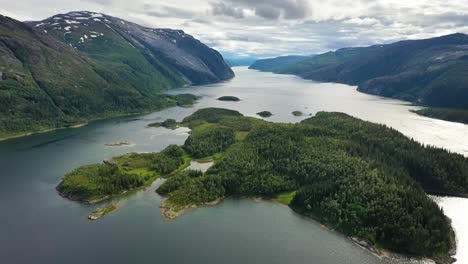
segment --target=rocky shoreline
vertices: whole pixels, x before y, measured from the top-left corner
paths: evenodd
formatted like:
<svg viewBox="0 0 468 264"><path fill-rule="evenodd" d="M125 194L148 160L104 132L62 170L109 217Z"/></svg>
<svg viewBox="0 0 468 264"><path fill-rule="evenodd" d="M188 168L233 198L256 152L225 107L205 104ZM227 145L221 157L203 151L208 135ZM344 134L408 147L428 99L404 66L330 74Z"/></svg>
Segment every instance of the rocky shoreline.
<svg viewBox="0 0 468 264"><path fill-rule="evenodd" d="M168 199L163 200L160 206L159 207L161 211L162 218L166 221L171 220L175 220L189 210L197 208L205 207L209 207L217 205L224 201L225 197L221 197L211 202L208 202L201 205L192 205L181 208L175 208L175 206L171 205Z"/></svg>
<svg viewBox="0 0 468 264"><path fill-rule="evenodd" d="M103 144L106 146L111 147L128 146L132 145L133 144L129 141L115 141L115 142Z"/></svg>
<svg viewBox="0 0 468 264"><path fill-rule="evenodd" d="M88 217L87 216L88 220L97 220L108 214L112 213L119 209L119 208L118 204L114 202L103 207L98 208L91 213Z"/></svg>

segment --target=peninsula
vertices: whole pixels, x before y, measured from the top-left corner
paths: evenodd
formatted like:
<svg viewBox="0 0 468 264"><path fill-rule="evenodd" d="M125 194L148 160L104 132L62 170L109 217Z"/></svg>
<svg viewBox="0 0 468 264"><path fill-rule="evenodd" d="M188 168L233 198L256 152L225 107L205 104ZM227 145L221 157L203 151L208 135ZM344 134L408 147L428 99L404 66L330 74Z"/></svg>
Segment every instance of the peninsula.
<svg viewBox="0 0 468 264"><path fill-rule="evenodd" d="M426 194L442 194L467 197L468 158L440 149L424 146L385 126L363 121L342 113L319 112L316 116L304 120L298 124L271 123L257 118L245 117L237 111L217 108L200 109L179 124L193 130L183 147L171 146L159 153L129 154L115 158L106 164L98 164L82 167L66 175L58 190L66 196L82 201L101 199L142 186L161 176L168 179L157 189L158 193L167 197L160 206L163 213L169 220L179 216L187 209L214 205L229 197L260 197L277 200L288 205L296 211L312 218L365 244L374 249L383 249L408 255L432 258L442 263L449 263L455 246L454 234L450 222L437 205ZM192 159L214 160L214 165L205 172L184 170Z"/></svg>

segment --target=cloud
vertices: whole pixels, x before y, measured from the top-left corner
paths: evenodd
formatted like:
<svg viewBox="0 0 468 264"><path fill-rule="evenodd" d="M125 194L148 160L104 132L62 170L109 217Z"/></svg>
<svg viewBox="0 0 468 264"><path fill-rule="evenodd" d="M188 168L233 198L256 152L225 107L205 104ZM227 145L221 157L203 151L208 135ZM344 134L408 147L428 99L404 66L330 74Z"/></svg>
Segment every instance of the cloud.
<svg viewBox="0 0 468 264"><path fill-rule="evenodd" d="M212 3L212 13L215 15L223 15L228 16L239 19L244 17L243 9L239 8L235 8L227 5L225 3L219 2L221 3Z"/></svg>
<svg viewBox="0 0 468 264"><path fill-rule="evenodd" d="M375 18L363 17L365 18L356 17L344 21L344 23L348 24L363 25L374 25L379 23L381 22L377 19Z"/></svg>
<svg viewBox="0 0 468 264"><path fill-rule="evenodd" d="M263 57L290 54L314 54L351 46L361 46L392 42L400 40L432 37L457 32L468 33L468 6L465 0L322 0L163 0L156 1L146 0L78 0L74 1L52 0L41 0L41 5L37 5L37 0L1 1L0 13L22 20L40 20L58 13L63 13L74 10L89 10L108 14L150 27L161 27L182 29L207 44L227 54L241 54L245 56Z"/></svg>
<svg viewBox="0 0 468 264"><path fill-rule="evenodd" d="M255 10L255 14L261 17L268 19L277 19L279 18L281 14L281 10L272 6L268 5L261 5L263 6L256 7Z"/></svg>
<svg viewBox="0 0 468 264"><path fill-rule="evenodd" d="M162 6L155 8L152 6L148 4L144 4L144 5L145 10L149 10L151 11L146 11L146 14L150 16L161 17L174 17L179 18L190 19L196 16L197 14L198 13L192 11L174 7L168 6Z"/></svg>
<svg viewBox="0 0 468 264"><path fill-rule="evenodd" d="M221 13L227 14L232 16L233 10L236 13L242 13L248 11L260 17L267 19L273 19L275 20L281 17L285 19L302 19L307 17L311 12L310 2L306 0L271 0L267 1L249 0L225 0L214 3L213 2L214 14Z"/></svg>

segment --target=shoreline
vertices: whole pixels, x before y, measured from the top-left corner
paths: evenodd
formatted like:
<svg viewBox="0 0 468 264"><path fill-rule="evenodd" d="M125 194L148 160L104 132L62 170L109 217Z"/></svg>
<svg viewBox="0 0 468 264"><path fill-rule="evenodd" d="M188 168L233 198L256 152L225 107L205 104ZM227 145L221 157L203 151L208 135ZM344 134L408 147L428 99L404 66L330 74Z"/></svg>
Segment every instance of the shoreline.
<svg viewBox="0 0 468 264"><path fill-rule="evenodd" d="M42 134L50 132L68 129L75 129L87 126L91 123L98 121L105 120L109 120L114 118L118 118L130 116L136 115L134 116L148 114L154 112L142 112L140 113L125 114L106 117L89 119L83 122L78 123L70 126L53 128L42 130L32 132L28 132L22 133L16 135L0 138L0 142L18 138L25 137L33 135ZM162 110L153 111L156 112L161 111L165 109L160 109Z"/></svg>
<svg viewBox="0 0 468 264"><path fill-rule="evenodd" d="M79 123L65 127L59 127L42 130L29 132L20 133L18 134L4 137L0 137L0 142L14 139L33 135L42 134L55 131L67 129L74 129L84 127L94 122L104 120L108 120L116 118L120 118L124 117L144 115L158 112L175 107L190 108L194 106L198 102L199 98L197 98L192 104L188 106L184 106L176 105L148 111L137 112L133 113L125 113L113 115L108 116L88 119ZM166 91L165 95L171 95Z"/></svg>
<svg viewBox="0 0 468 264"><path fill-rule="evenodd" d="M183 215L186 212L193 209L206 207L210 207L218 205L224 201L226 197L222 197L210 202L204 203L200 205L195 205L195 204L187 206L176 211L173 210L173 206L169 205L171 204L166 204L169 198L165 198L161 203L159 206L161 213L161 215L164 221L173 221L177 219Z"/></svg>
<svg viewBox="0 0 468 264"><path fill-rule="evenodd" d="M303 77L301 75L289 73L280 73L272 71L250 68L248 69L266 73L282 75L288 75L293 76L309 81L321 83L333 83L342 84L354 87L357 92L367 95L375 96L383 99L392 100L397 100L414 107L427 108L436 108L435 106L431 106L427 105L419 104L415 102L396 97L385 96L377 94L365 92L359 89L359 85L349 84L350 83L340 82L320 81ZM468 123L457 121L445 119L439 117L424 115L417 112L423 110L421 109L417 110L408 110L411 112L419 116L437 120L440 120L453 123L468 125ZM453 110L457 110L457 108L452 108L448 107L445 109ZM468 113L468 110L464 110L467 111Z"/></svg>
<svg viewBox="0 0 468 264"><path fill-rule="evenodd" d="M454 242L453 247L447 259L434 259L403 254L394 252L384 249L379 249L365 241L356 237L346 235L345 233L333 228L329 225L321 222L318 218L310 214L303 214L298 210L274 198L270 199L263 197L258 197L240 196L238 197L222 197L210 202L199 205L191 205L181 209L176 212L171 212L172 206L163 204L170 198L165 198L161 203L159 207L161 211L161 216L164 221L172 221L176 220L186 212L196 208L210 207L218 205L227 199L247 199L256 202L269 202L284 206L300 217L313 222L319 225L323 228L329 231L339 235L369 253L380 259L387 258L391 259L394 258L401 258L426 261L426 260L432 261L437 264L451 264L458 261L454 258L457 246Z"/></svg>
<svg viewBox="0 0 468 264"><path fill-rule="evenodd" d="M102 202L121 197L131 194L138 191L143 190L143 191L150 187L153 183L159 179L161 178L159 177L153 181L149 184L146 184L142 186L127 190L117 194L103 196L103 197L92 200L82 199L71 196L64 194L60 191L60 187L63 181L59 181L61 182L55 187L55 189L60 196L70 201L82 203L82 204L95 205Z"/></svg>

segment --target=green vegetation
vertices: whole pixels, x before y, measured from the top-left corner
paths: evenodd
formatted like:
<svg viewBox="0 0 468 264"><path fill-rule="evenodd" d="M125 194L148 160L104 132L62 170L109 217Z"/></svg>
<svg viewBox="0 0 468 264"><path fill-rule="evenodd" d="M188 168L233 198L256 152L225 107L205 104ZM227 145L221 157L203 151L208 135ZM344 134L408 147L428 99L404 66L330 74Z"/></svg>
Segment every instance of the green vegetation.
<svg viewBox="0 0 468 264"><path fill-rule="evenodd" d="M291 113L295 116L302 116L303 114L303 112L299 111L294 111Z"/></svg>
<svg viewBox="0 0 468 264"><path fill-rule="evenodd" d="M428 198L425 192L466 196L468 192L468 160L462 156L439 149L424 146L407 138L395 130L360 120L344 114L322 112L298 124L276 124L253 118L243 117L221 109L204 109L187 118L193 131L184 147L200 155L211 155L217 149L223 149L215 163L205 174L185 171L174 174L156 191L168 196L168 200L163 203L170 217L177 217L186 208L206 205L228 196L261 196L277 200L290 206L302 214L310 216L346 234L366 241L371 245L397 252L446 260L454 242L454 235L449 221L435 202ZM227 133L224 144L217 142L224 148L214 148L205 154L206 145L192 143L209 141L199 136L208 130L216 130ZM242 132L245 136L232 139L232 130L234 134ZM217 133L215 139L222 140L222 136Z"/></svg>
<svg viewBox="0 0 468 264"><path fill-rule="evenodd" d="M328 82L336 82L357 85L359 91L372 94L405 100L428 106L461 109L468 109L468 55L468 51L464 48L468 43L468 35L462 34L454 34L440 37L420 40L402 41L386 45L376 45L368 47L352 48L345 48L296 61L292 63L278 60L271 66L267 65L266 70L278 73L298 75L306 79Z"/></svg>
<svg viewBox="0 0 468 264"><path fill-rule="evenodd" d="M177 106L188 108L193 106L194 104L200 97L196 96L192 94L179 94L171 96L170 96L175 102Z"/></svg>
<svg viewBox="0 0 468 264"><path fill-rule="evenodd" d="M226 197L234 196L263 197L276 200L339 231L363 241L376 248L388 249L395 252L428 257L441 261L448 261L450 250L455 246L454 234L449 221L438 206L425 193L431 193L464 196L468 195L468 158L440 149L424 146L385 126L369 123L344 114L322 112L297 124L270 123L260 119L242 116L239 112L225 109L210 108L199 110L180 123L191 128L192 132L183 147L171 146L160 153L138 154L129 154L118 157L103 165L99 164L82 167L66 175L59 189L66 196L84 201L106 197L143 185L162 175L168 178L156 191L168 198L160 205L164 216L170 219L180 216L186 209L216 204ZM205 172L185 170L193 157L216 162Z"/></svg>
<svg viewBox="0 0 468 264"><path fill-rule="evenodd" d="M116 157L109 161L105 161L101 164L86 165L66 174L57 188L61 195L74 200L91 203L95 203L126 192L133 189L149 185L160 176L165 176L175 171L185 163L183 148L172 144L160 153L131 153Z"/></svg>
<svg viewBox="0 0 468 264"><path fill-rule="evenodd" d="M241 100L237 97L233 96L222 96L220 97L216 100L223 101L231 101L236 102Z"/></svg>
<svg viewBox="0 0 468 264"><path fill-rule="evenodd" d="M184 144L184 148L192 157L197 158L201 158L209 156L223 151L232 144L235 140L235 136L234 131L232 128L221 126L215 126L208 124L199 125L196 130L192 131L191 135Z"/></svg>
<svg viewBox="0 0 468 264"><path fill-rule="evenodd" d="M71 27L66 23L73 18L47 19L41 23L30 22L31 26L21 22L0 15L0 138L22 135L32 132L41 132L56 128L68 127L91 120L160 110L178 105L185 107L191 106L196 99L194 95L168 95L162 94L168 89L182 86L188 83L208 83L230 78L234 75L220 55L193 38L178 31L162 30L168 36L160 39L184 39L173 52L185 57L183 63L164 59L162 55L165 45L147 47L136 41L140 37L128 35L130 30L122 30L120 20L109 17L105 18L117 23L103 23L104 19L96 21L92 19L76 21ZM91 13L83 12L82 17L92 17ZM205 70L189 69L198 66ZM131 30L135 32L144 32L140 30ZM140 27L132 23L133 27Z"/></svg>
<svg viewBox="0 0 468 264"><path fill-rule="evenodd" d="M258 112L257 115L258 115L265 118L271 117L273 114L271 112L267 111L260 111L262 112Z"/></svg>
<svg viewBox="0 0 468 264"><path fill-rule="evenodd" d="M468 124L468 110L457 109L437 108L426 108L424 109L413 111L417 114L428 117L440 119L453 122L457 122L461 123Z"/></svg>
<svg viewBox="0 0 468 264"><path fill-rule="evenodd" d="M262 71L274 71L279 68L282 68L288 65L292 65L306 59L311 58L308 56L297 56L291 55L293 56L282 56L274 58L263 59L255 61L249 68L250 69L254 69Z"/></svg>
<svg viewBox="0 0 468 264"><path fill-rule="evenodd" d="M158 122L152 123L147 126L151 127L164 127L170 129L176 129L177 127L177 121L174 119L166 119L166 120L162 122Z"/></svg>
<svg viewBox="0 0 468 264"><path fill-rule="evenodd" d="M276 196L275 199L276 200L286 205L290 205L296 194L296 191L291 191L293 192L288 192L282 193Z"/></svg>

